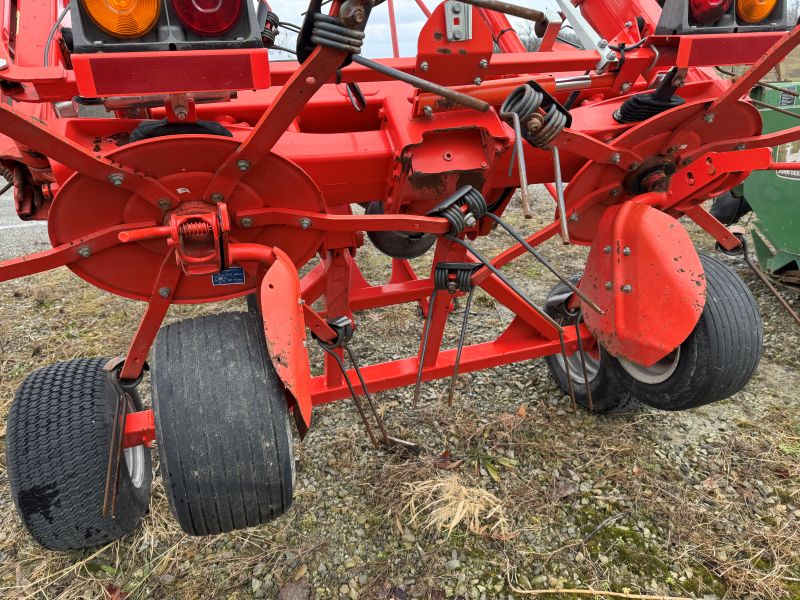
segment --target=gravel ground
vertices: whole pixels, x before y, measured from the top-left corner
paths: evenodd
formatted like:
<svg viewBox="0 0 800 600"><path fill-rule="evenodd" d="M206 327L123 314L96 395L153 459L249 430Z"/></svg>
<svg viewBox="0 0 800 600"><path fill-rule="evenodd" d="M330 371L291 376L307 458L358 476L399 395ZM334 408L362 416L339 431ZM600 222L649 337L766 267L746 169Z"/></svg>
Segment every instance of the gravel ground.
<svg viewBox="0 0 800 600"><path fill-rule="evenodd" d="M208 538L183 536L169 511L157 471L151 510L142 528L116 543L92 551L50 554L36 546L21 527L11 502L4 463L0 465L0 591L6 597L67 598L519 598L535 595L578 599L607 589L623 596L702 598L800 598L800 420L797 409L800 331L738 259L725 259L754 289L765 323L765 352L757 374L744 391L720 403L687 412L665 413L642 408L614 417L598 417L573 408L551 381L543 361L526 362L462 376L453 408L444 401L445 382L424 383L422 401L414 410L409 387L376 395L392 434L421 444L419 456L372 450L349 401L315 409L315 422L305 442L296 445L298 481L294 507L279 521L254 529ZM103 293L62 270L0 285L0 411L4 416L18 383L35 367L71 357L123 354L143 306ZM358 314L359 330L352 344L364 363L415 353L422 323L415 306L407 305ZM439 484L467 502L475 500L478 519L474 526L436 527L436 515L425 507L425 494ZM495 336L511 315L480 292L476 297L468 341ZM507 270L534 298L543 299L553 282L537 264L524 257ZM579 272L586 250L550 242L542 250L565 273ZM2 231L4 256L45 240L43 227ZM367 278L376 282L387 275L390 262L368 245L358 253ZM539 194L534 222L525 222L512 205L511 220L526 232L545 223L552 215L551 203ZM205 312L243 309L242 301L213 306L172 308L170 320ZM502 250L510 241L497 232L480 243L487 252ZM448 344L453 344L463 306L458 306L448 326ZM690 227L700 249L713 251L709 239ZM798 293L786 292L794 307L800 307Z"/></svg>

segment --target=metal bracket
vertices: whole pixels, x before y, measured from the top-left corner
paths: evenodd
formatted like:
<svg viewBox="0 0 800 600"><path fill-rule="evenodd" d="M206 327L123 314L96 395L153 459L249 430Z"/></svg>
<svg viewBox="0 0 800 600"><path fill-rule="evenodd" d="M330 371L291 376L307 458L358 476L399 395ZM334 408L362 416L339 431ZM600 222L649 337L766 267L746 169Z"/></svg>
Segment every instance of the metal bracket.
<svg viewBox="0 0 800 600"><path fill-rule="evenodd" d="M448 42L462 42L472 39L472 13L473 7L459 0L446 0L445 5L445 10L446 32Z"/></svg>
<svg viewBox="0 0 800 600"><path fill-rule="evenodd" d="M577 7L572 4L571 0L555 0L566 20L573 29L580 42L585 49L593 49L598 52L600 59L597 64L596 71L601 71L605 69L608 64L617 62L617 58L616 53L609 49L607 40L601 38L599 34L595 31L582 15Z"/></svg>

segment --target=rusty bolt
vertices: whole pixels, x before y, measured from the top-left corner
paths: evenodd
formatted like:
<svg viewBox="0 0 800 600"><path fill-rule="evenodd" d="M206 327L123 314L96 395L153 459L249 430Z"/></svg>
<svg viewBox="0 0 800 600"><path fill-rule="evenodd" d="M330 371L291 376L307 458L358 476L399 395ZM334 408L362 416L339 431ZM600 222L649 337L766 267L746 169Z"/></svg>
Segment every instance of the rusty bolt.
<svg viewBox="0 0 800 600"><path fill-rule="evenodd" d="M604 252L607 254L610 254L612 249L610 245L606 245L604 248Z"/></svg>
<svg viewBox="0 0 800 600"><path fill-rule="evenodd" d="M240 171L245 171L249 170L250 166L250 162L246 160L241 159L237 161L237 166Z"/></svg>
<svg viewBox="0 0 800 600"><path fill-rule="evenodd" d="M253 222L252 223L252 218L248 217L244 217L243 219L242 217L241 223L242 227L248 228L252 226Z"/></svg>
<svg viewBox="0 0 800 600"><path fill-rule="evenodd" d="M458 289L458 284L454 281L449 281L447 284L447 289L450 294L455 293Z"/></svg>
<svg viewBox="0 0 800 600"><path fill-rule="evenodd" d="M346 2L344 9L341 13L340 17L344 25L352 28L361 25L367 17L363 6L352 2Z"/></svg>
<svg viewBox="0 0 800 600"><path fill-rule="evenodd" d="M218 193L212 193L211 196L211 200L216 203L221 203L224 199L224 195L221 193L216 192Z"/></svg>
<svg viewBox="0 0 800 600"><path fill-rule="evenodd" d="M170 294L171 291L169 287L160 287L158 291L159 295L163 298L168 298Z"/></svg>
<svg viewBox="0 0 800 600"><path fill-rule="evenodd" d="M311 219L306 218L302 218L298 221L302 229L308 229L311 227L312 223Z"/></svg>
<svg viewBox="0 0 800 600"><path fill-rule="evenodd" d="M543 124L544 120L543 116L537 112L534 112L531 116L525 125L528 132L530 133L534 133L538 132L541 128Z"/></svg>
<svg viewBox="0 0 800 600"><path fill-rule="evenodd" d="M625 246L623 250L623 254L628 257L631 253L631 251L630 247Z"/></svg>
<svg viewBox="0 0 800 600"><path fill-rule="evenodd" d="M489 64L487 59L481 59L479 63L480 68L484 69L488 68L488 66Z"/></svg>
<svg viewBox="0 0 800 600"><path fill-rule="evenodd" d="M88 258L91 254L91 249L87 246L81 246L78 250L78 255L83 258Z"/></svg>
<svg viewBox="0 0 800 600"><path fill-rule="evenodd" d="M621 291L624 293L630 293L632 290L632 286L629 284L623 284L625 285L621 286Z"/></svg>
<svg viewBox="0 0 800 600"><path fill-rule="evenodd" d="M606 281L604 285L605 289L610 290L612 289L613 285L611 281Z"/></svg>
<svg viewBox="0 0 800 600"><path fill-rule="evenodd" d="M429 63L426 61L422 61L420 64L420 69L423 71L428 71L429 69Z"/></svg>
<svg viewBox="0 0 800 600"><path fill-rule="evenodd" d="M161 199L158 201L158 205L160 209L165 211L170 209L171 208L171 204L169 200L167 199Z"/></svg>
<svg viewBox="0 0 800 600"><path fill-rule="evenodd" d="M121 173L115 173L108 176L108 181L116 187L120 187L124 181L124 175Z"/></svg>

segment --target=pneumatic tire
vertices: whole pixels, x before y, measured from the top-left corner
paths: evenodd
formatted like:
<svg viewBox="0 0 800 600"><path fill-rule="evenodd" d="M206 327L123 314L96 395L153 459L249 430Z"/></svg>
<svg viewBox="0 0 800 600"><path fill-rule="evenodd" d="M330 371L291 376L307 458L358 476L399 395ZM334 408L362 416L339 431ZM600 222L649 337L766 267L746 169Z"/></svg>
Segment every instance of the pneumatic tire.
<svg viewBox="0 0 800 600"><path fill-rule="evenodd" d="M184 531L192 535L211 535L258 525L282 515L291 506L294 486L294 459L285 390L271 363L258 319L250 313L222 313L182 321L162 327L155 344L152 374L154 411L161 470L171 510Z"/></svg>
<svg viewBox="0 0 800 600"><path fill-rule="evenodd" d="M599 345L593 356L589 355L591 388L594 412L615 412L642 403L657 409L675 411L693 408L728 398L742 389L754 374L760 360L763 340L763 328L757 304L746 285L736 273L716 258L700 254L706 277L707 295L704 309L694 330L677 349L649 368L626 360L613 357ZM576 355L570 355L576 402L588 408L588 398ZM552 376L559 387L566 393L568 389L564 361L560 354L545 358ZM552 298L567 291L566 285L558 284L547 298Z"/></svg>
<svg viewBox="0 0 800 600"><path fill-rule="evenodd" d="M6 457L10 485L13 499L24 526L38 543L49 550L72 550L98 546L119 538L135 529L148 509L152 472L150 451L143 446L128 449L123 459L114 517L102 515L111 436L117 396L103 368L108 359L82 358L51 365L38 370L25 379L14 398L7 422ZM133 392L131 409L139 409L138 398Z"/></svg>

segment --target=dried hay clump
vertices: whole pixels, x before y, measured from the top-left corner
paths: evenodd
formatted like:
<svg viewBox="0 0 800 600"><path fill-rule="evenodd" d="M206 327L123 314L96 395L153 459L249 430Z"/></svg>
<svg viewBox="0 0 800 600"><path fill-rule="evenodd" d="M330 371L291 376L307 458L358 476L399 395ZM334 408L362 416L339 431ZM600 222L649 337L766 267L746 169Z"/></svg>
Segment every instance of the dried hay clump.
<svg viewBox="0 0 800 600"><path fill-rule="evenodd" d="M510 528L501 502L495 495L481 488L465 485L456 474L404 484L402 495L404 504L403 511L409 514L411 522L423 523L425 529L433 528L447 531L448 536L463 522L470 532L480 535L487 535L500 539L510 539Z"/></svg>

